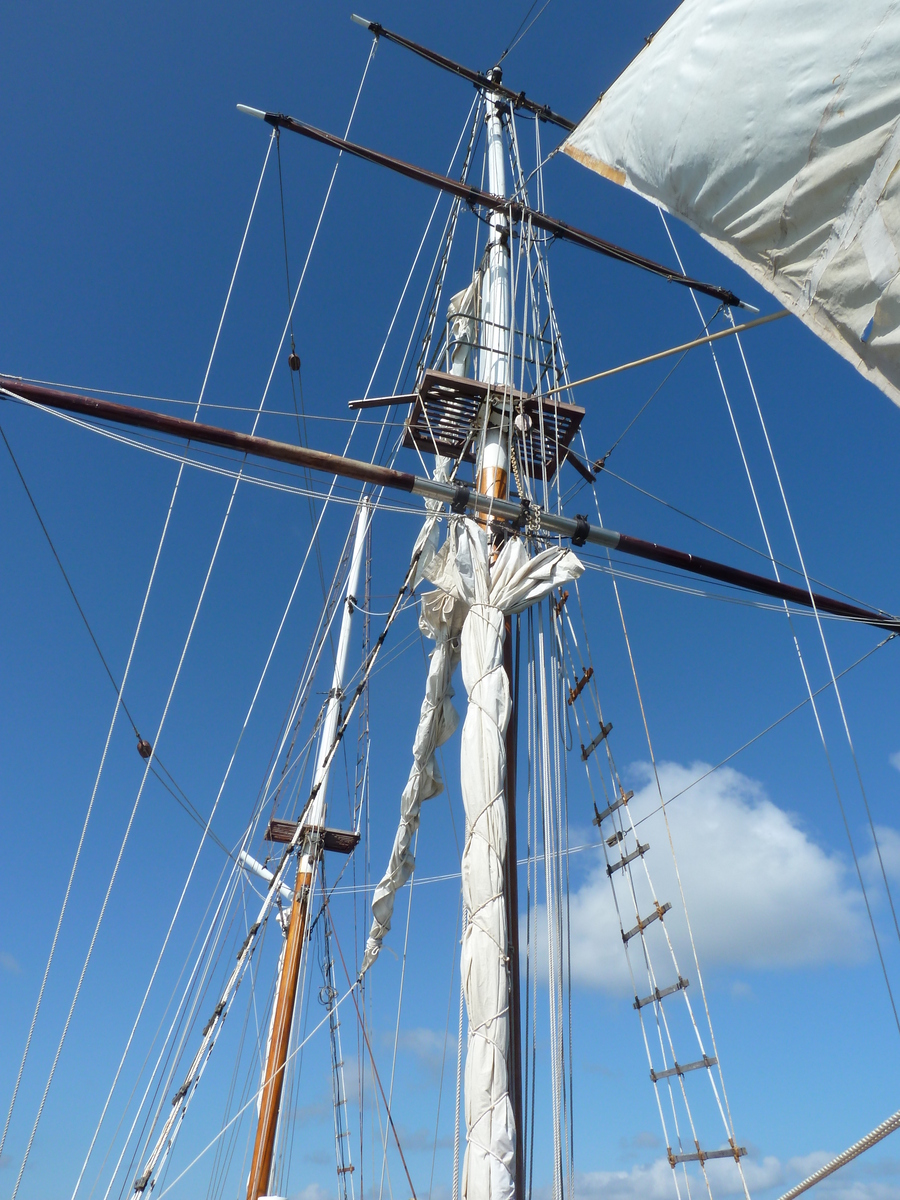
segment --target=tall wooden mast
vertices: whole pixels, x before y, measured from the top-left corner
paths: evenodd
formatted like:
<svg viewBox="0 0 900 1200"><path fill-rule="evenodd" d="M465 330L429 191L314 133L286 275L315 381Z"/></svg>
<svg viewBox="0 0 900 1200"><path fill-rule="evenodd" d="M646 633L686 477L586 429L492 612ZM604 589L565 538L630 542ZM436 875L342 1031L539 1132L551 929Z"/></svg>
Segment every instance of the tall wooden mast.
<svg viewBox="0 0 900 1200"><path fill-rule="evenodd" d="M369 520L369 502L364 497L357 511L357 523L332 683L323 723L313 787L313 798L303 819L298 846L298 863L294 894L274 1008L260 1098L258 1121L246 1200L257 1200L270 1195L273 1159L289 1044L296 1008L297 990L318 863L324 848L326 796L330 763L329 755L339 723L353 616Z"/></svg>

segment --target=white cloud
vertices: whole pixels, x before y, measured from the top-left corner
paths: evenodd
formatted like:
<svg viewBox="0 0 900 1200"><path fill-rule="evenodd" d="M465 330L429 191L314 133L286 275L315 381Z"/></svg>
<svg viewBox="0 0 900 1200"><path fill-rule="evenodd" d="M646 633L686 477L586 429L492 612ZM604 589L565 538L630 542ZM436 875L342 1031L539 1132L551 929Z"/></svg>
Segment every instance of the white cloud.
<svg viewBox="0 0 900 1200"><path fill-rule="evenodd" d="M0 952L0 967L12 974L22 974L22 969L20 965L13 955L7 952Z"/></svg>
<svg viewBox="0 0 900 1200"><path fill-rule="evenodd" d="M900 881L900 832L888 826L875 826L876 834L882 862L879 863L875 846L860 860L867 881L882 882L881 864L889 881Z"/></svg>
<svg viewBox="0 0 900 1200"><path fill-rule="evenodd" d="M457 1053L456 1048L456 1036L424 1027L402 1030L399 1036L399 1046L402 1051L412 1056L419 1068L420 1082L429 1081L433 1083L438 1079L443 1068L455 1065Z"/></svg>
<svg viewBox="0 0 900 1200"><path fill-rule="evenodd" d="M890 755L889 758L890 763L900 772L900 752L895 753Z"/></svg>
<svg viewBox="0 0 900 1200"><path fill-rule="evenodd" d="M742 970L859 962L867 946L861 899L843 859L820 848L801 827L796 818L770 801L759 783L730 768L723 768L696 784L667 809L686 901L701 966L739 966ZM633 993L605 864L598 849L594 865L570 898L573 979L582 984L624 994ZM692 960L676 875L663 816L658 813L637 827L640 840L652 849L632 870L641 918L652 912L654 899L673 904L663 930L657 921L647 934L662 987L671 973L664 936L672 938L682 974L690 977ZM663 795L672 797L709 769L705 764L663 763L659 769ZM656 785L646 764L637 764L628 774L645 780L628 807L635 820L659 806ZM636 925L635 906L618 875L618 891L625 930ZM538 941L546 943L546 912L537 914ZM891 830L894 841L882 843L900 854L900 838ZM647 865L656 892L653 897L642 866ZM611 822L604 822L604 834L612 833ZM640 955L631 954L637 970Z"/></svg>
<svg viewBox="0 0 900 1200"><path fill-rule="evenodd" d="M677 1200L672 1170L665 1158L659 1158L648 1164L637 1165L626 1171L607 1171L585 1172L576 1175L576 1200ZM819 1151L783 1162L774 1156L742 1158L741 1165L748 1189L752 1195L772 1188L785 1189L794 1185L835 1156L830 1152ZM833 1200L900 1200L900 1186L886 1179L892 1174L889 1163L882 1172L877 1164L871 1173L877 1177L866 1182L844 1169L817 1185L816 1192ZM743 1195L743 1186L736 1166L731 1159L715 1159L705 1163L712 1193L716 1198ZM692 1186L698 1184L698 1194L705 1191L697 1168L689 1167Z"/></svg>
<svg viewBox="0 0 900 1200"><path fill-rule="evenodd" d="M312 1182L298 1192L292 1194L290 1200L333 1200L334 1193L333 1189L326 1189L316 1182Z"/></svg>

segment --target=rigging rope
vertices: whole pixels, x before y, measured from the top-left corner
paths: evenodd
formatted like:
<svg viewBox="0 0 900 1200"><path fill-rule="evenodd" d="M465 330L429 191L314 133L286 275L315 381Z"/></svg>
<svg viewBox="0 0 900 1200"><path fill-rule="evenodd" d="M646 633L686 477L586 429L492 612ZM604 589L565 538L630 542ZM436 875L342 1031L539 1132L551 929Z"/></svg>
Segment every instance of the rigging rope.
<svg viewBox="0 0 900 1200"><path fill-rule="evenodd" d="M830 676L863 801L897 936L900 942L900 927L878 839L849 726L847 717L818 610L814 602L810 579L800 547L792 515L788 503L759 401L739 335L736 340L759 418L793 539L809 594ZM733 315L729 309L727 315L734 326Z"/></svg>
<svg viewBox="0 0 900 1200"><path fill-rule="evenodd" d="M808 693L818 733L828 767L862 893L897 1030L900 1036L900 1017L890 980L861 867L846 814L842 795L802 653L787 603L783 602L796 652ZM755 507L776 579L781 580L748 462L714 347L710 344L710 351L745 471ZM818 611L812 598L811 588L793 522L748 366L741 346L741 355L764 434L798 557L805 577L827 662L830 669L831 663ZM681 259L662 208L658 208L665 229L679 264ZM899 939L900 931L889 890L887 891ZM702 313L696 293L690 293L701 321ZM838 699L848 741L850 737L842 704ZM832 681L837 690L837 683L832 670ZM857 765L857 773L861 789L862 782ZM868 812L868 803L863 789L863 796ZM852 741L850 747L855 762Z"/></svg>
<svg viewBox="0 0 900 1200"><path fill-rule="evenodd" d="M122 699L122 695L131 665L169 524L183 468L180 468L166 517L125 668L92 792L53 937L4 1127L0 1140L0 1155L5 1144L20 1085L58 940L61 927L67 908L73 881L80 859L85 837ZM249 231L271 152L272 141L270 137L261 171L223 309L204 377L194 416L196 420L202 400ZM61 1042L38 1112L12 1196L14 1200L25 1168L61 1048Z"/></svg>

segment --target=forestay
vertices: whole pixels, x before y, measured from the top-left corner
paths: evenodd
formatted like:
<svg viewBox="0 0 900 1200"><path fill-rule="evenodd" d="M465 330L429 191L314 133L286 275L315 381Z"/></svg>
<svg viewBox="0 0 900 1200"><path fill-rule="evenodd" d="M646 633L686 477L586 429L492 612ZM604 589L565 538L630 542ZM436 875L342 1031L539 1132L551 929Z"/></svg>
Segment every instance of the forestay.
<svg viewBox="0 0 900 1200"><path fill-rule="evenodd" d="M900 4L874 0L822 4L819 0L686 0L563 144L565 152L598 172L656 202L683 219L756 278L835 349L862 370L896 402L900 403L900 154Z"/></svg>

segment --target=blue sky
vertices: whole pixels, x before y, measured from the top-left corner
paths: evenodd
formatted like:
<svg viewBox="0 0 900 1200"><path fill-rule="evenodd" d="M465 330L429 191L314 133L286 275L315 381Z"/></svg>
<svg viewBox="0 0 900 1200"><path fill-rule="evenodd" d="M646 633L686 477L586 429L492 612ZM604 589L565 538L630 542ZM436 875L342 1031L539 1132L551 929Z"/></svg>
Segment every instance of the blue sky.
<svg viewBox="0 0 900 1200"><path fill-rule="evenodd" d="M196 401L266 149L268 128L236 113L236 102L287 112L342 133L371 43L340 6L36 4L2 13L0 264L4 285L0 371L70 385ZM818 735L807 705L672 805L672 828L739 1140L750 1149L750 1187L766 1200L895 1111L899 1044ZM4 1117L115 699L4 448L0 448L2 692L0 933L0 1114ZM810 574L873 605L900 608L895 540L900 413L791 317L747 336L745 345ZM790 631L779 614L623 581L622 595L656 756L671 795L744 744L805 698ZM69 1196L200 832L155 783L143 797L19 1195L29 1198ZM305 497L241 487L158 749L197 809L210 811L310 535L310 507ZM112 670L121 677L175 477L176 465L5 403L0 420ZM294 318L311 442L342 449L346 400L364 393L434 199L428 191L359 163L342 163ZM576 1148L580 1195L673 1196L642 1046L596 850L572 855ZM755 547L762 540L709 354L695 350L612 455L596 496L609 526L758 570L760 559L637 491L630 483ZM419 1196L427 1193L442 1055L449 1045L433 1194L449 1195L454 1034L457 883L449 878L414 891L399 1059L405 1082L396 1104ZM698 318L686 293L561 244L551 254L552 285L572 374L578 377L697 336ZM115 733L0 1170L3 1195L10 1192L141 774L131 731L122 724ZM577 118L667 17L669 4L588 7L554 0L504 63L507 83ZM157 726L231 490L231 480L186 472L125 697L144 731ZM275 356L286 309L281 213L274 161L267 172L205 399L211 404L255 408ZM355 139L443 172L472 103L471 88L384 44L371 64L352 133ZM372 693L372 872L377 874L389 848L425 671L413 610L402 615ZM887 869L900 887L896 646L890 644L841 680L848 718ZM215 826L228 845L238 840L254 803L322 602L313 562L237 755ZM609 578L589 571L580 585L599 688L620 768L642 813L653 808L643 727ZM546 205L556 215L667 262L672 254L657 212L559 156L545 169ZM364 14L482 69L512 40L527 4L462 5L432 10L394 0ZM309 1043L290 1194L334 1194L325 1046ZM282 164L292 280L307 252L334 162L333 152L283 135ZM827 693L820 709L895 991L900 993L900 953L871 859L865 812L835 704ZM668 373L659 365L580 390L587 450L599 458ZM796 557L735 348L726 345L719 356L779 559ZM139 1066L224 865L220 851L206 846L134 1055ZM462 818L451 743L444 753L448 791L426 808L417 862L422 880L454 873ZM386 611L420 522L415 514L383 512L374 526L373 611ZM827 1188L837 1200L896 1200L900 1158L891 1142ZM686 229L674 232L688 272L730 287L768 312L772 300ZM184 1134L182 1166L217 1129L233 1060L212 1067ZM385 951L371 986L376 1058L389 1069L400 962ZM418 271L371 390L392 390L425 277ZM281 354L260 433L295 437L288 370ZM830 623L826 634L838 671L877 644L875 631ZM677 885L659 816L646 820L657 888L675 903ZM569 802L573 844L594 842L589 798L572 764ZM326 518L322 571L330 579L353 511L341 505ZM828 672L811 620L794 622L814 687ZM249 429L247 414L218 409L207 420ZM352 903L335 901L352 957ZM356 1058L355 1021L347 1003L341 1026ZM375 434L363 426L353 452L371 454ZM466 284L466 251L452 266L451 280ZM400 953L405 902L392 939ZM534 1183L549 1183L539 1154Z"/></svg>

